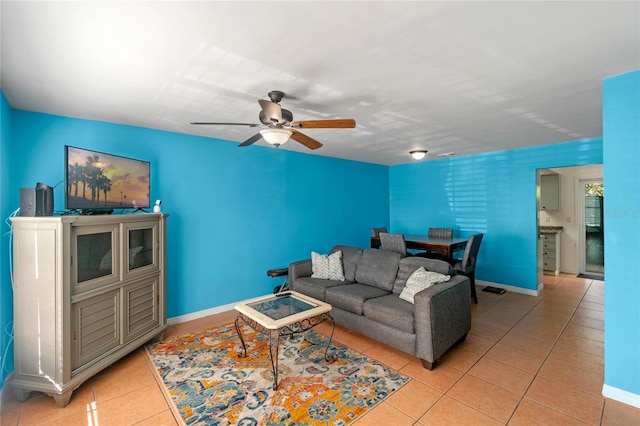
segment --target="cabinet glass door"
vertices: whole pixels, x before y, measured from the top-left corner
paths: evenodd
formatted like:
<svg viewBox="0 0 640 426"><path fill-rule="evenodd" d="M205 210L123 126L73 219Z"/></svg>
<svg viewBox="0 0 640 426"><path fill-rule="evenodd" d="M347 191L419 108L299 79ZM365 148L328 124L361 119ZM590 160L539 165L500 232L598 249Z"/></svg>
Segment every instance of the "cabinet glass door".
<svg viewBox="0 0 640 426"><path fill-rule="evenodd" d="M118 281L119 277L118 236L118 225L107 224L103 225L79 226L72 228L71 240L72 248L71 260L72 270L72 294L76 294L114 282Z"/></svg>
<svg viewBox="0 0 640 426"><path fill-rule="evenodd" d="M124 269L125 279L136 276L142 275L159 270L158 259L158 222L141 222L124 224L125 244L126 254L124 260L126 264Z"/></svg>

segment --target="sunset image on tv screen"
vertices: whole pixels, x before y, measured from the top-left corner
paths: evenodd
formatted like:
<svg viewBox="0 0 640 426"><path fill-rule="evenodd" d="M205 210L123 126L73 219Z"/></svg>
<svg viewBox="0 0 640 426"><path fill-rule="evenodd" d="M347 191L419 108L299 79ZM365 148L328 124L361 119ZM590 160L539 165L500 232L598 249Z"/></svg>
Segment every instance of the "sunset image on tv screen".
<svg viewBox="0 0 640 426"><path fill-rule="evenodd" d="M150 169L149 162L72 147L67 147L66 202L66 208L71 209L104 208L146 208L150 206L149 182L150 176Z"/></svg>

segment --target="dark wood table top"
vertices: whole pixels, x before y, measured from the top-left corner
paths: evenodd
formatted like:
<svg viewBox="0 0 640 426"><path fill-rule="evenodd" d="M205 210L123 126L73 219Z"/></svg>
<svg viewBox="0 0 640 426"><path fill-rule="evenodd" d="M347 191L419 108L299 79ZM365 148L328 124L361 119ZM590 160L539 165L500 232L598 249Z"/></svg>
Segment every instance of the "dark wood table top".
<svg viewBox="0 0 640 426"><path fill-rule="evenodd" d="M464 250L467 244L468 238L451 238L429 237L428 235L410 234L403 234L408 249L431 251L441 253L446 260L451 261L453 253L460 250ZM380 241L379 237L371 237L371 248L380 248Z"/></svg>

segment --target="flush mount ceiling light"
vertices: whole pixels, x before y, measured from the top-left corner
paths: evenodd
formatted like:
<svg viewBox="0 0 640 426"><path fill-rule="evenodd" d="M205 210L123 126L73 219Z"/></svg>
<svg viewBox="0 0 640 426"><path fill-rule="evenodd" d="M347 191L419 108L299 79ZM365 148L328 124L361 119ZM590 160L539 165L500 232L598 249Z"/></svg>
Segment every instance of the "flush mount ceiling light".
<svg viewBox="0 0 640 426"><path fill-rule="evenodd" d="M416 160L420 160L424 158L426 155L428 151L426 150L414 150L409 152L412 158Z"/></svg>
<svg viewBox="0 0 640 426"><path fill-rule="evenodd" d="M277 128L270 128L266 129L260 130L260 133L265 140L270 144L277 147L285 143L289 139L292 134L292 132L288 130Z"/></svg>

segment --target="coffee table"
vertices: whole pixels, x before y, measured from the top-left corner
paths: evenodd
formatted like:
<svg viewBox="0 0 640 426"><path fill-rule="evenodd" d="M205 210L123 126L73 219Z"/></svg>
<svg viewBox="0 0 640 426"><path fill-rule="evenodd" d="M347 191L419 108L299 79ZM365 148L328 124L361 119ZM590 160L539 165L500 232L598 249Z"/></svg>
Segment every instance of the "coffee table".
<svg viewBox="0 0 640 426"><path fill-rule="evenodd" d="M243 347L243 352L238 355L242 359L248 354L240 326L240 321L244 322L260 333L268 333L269 341L269 354L274 377L273 389L276 390L278 386L278 357L280 338L286 336L293 338L294 334L305 332L325 321L331 321L332 329L324 355L325 360L331 362L335 358L326 356L335 330L335 323L329 313L332 309L331 305L294 291L285 292L261 297L237 304L234 308L239 314L235 321L236 330Z"/></svg>

